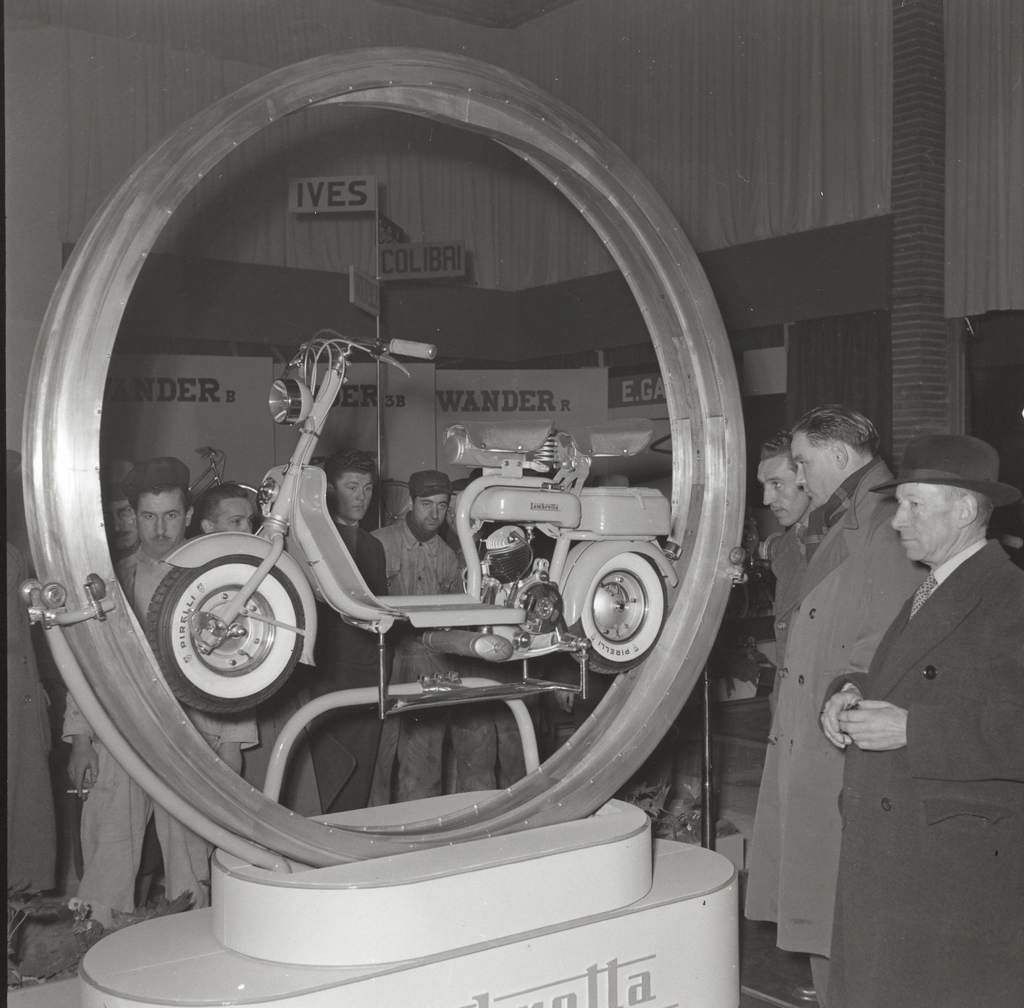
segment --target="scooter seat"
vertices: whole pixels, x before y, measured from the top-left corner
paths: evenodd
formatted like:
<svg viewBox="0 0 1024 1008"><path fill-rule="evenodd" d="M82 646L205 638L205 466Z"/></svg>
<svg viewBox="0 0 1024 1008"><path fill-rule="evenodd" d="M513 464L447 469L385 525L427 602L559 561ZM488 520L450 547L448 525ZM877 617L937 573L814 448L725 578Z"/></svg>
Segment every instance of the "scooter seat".
<svg viewBox="0 0 1024 1008"><path fill-rule="evenodd" d="M553 420L547 419L488 422L482 421L451 425L445 432L445 451L450 455L459 453L460 458L449 458L453 462L462 462L467 453L496 452L524 454L538 450L554 430Z"/></svg>
<svg viewBox="0 0 1024 1008"><path fill-rule="evenodd" d="M580 444L592 457L615 457L632 456L640 453L649 445L653 437L653 429L643 420L632 421L626 420L602 425L590 428L579 440L589 440L589 444Z"/></svg>

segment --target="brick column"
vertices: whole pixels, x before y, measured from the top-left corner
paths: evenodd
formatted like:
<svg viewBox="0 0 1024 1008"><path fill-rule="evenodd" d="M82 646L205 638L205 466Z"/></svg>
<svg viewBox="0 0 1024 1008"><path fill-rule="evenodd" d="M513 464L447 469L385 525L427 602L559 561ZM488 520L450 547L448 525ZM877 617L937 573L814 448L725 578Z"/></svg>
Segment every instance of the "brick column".
<svg viewBox="0 0 1024 1008"><path fill-rule="evenodd" d="M891 292L892 386L892 436L894 461L899 462L906 442L921 432L946 432L955 429L952 387L954 372L944 312L945 93L942 0L893 0L892 245Z"/></svg>

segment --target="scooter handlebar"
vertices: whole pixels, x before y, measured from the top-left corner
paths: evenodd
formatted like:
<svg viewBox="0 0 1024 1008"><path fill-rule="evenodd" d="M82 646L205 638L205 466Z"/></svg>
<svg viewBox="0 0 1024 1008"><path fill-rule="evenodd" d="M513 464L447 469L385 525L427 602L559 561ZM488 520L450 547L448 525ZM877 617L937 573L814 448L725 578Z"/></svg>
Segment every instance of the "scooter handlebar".
<svg viewBox="0 0 1024 1008"><path fill-rule="evenodd" d="M393 355L425 360L434 360L438 351L434 344L400 339L391 339L387 345L387 352Z"/></svg>

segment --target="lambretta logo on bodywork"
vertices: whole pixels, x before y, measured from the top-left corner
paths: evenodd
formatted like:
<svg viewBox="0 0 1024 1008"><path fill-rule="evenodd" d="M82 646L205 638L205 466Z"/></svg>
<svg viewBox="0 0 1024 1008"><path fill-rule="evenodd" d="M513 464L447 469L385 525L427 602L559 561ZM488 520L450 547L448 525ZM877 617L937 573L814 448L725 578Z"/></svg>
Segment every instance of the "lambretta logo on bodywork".
<svg viewBox="0 0 1024 1008"><path fill-rule="evenodd" d="M474 995L471 1001L457 1008L631 1008L645 1004L653 1008L678 1008L678 1002L660 1002L654 991L651 967L656 957L652 955L623 962L611 958L604 965L592 964L581 973L557 979L524 989L503 994L487 992ZM646 968L639 968L641 964L651 964Z"/></svg>

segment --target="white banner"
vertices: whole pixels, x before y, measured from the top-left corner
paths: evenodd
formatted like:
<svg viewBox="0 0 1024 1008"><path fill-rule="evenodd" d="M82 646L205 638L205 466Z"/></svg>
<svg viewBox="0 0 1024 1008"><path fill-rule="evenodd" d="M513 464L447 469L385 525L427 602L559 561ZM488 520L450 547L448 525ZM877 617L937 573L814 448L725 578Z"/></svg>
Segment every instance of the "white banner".
<svg viewBox="0 0 1024 1008"><path fill-rule="evenodd" d="M382 366L383 390L383 456L382 473L385 478L405 482L411 472L436 466L438 434L434 409L434 364L405 364L410 373L408 377L391 366ZM377 454L377 366L372 363L357 363L350 366L347 381L325 423L314 457L325 457L339 450L358 449ZM279 464L285 462L293 449L298 435L294 428L276 427L275 456Z"/></svg>
<svg viewBox="0 0 1024 1008"><path fill-rule="evenodd" d="M189 467L194 482L206 468L207 463L196 450L210 446L226 453L225 479L258 484L274 459L273 425L267 409L267 392L273 376L273 361L269 358L243 357L156 355L114 355L106 383L101 431L102 455L105 463L117 458L136 462L158 456L176 456Z"/></svg>

